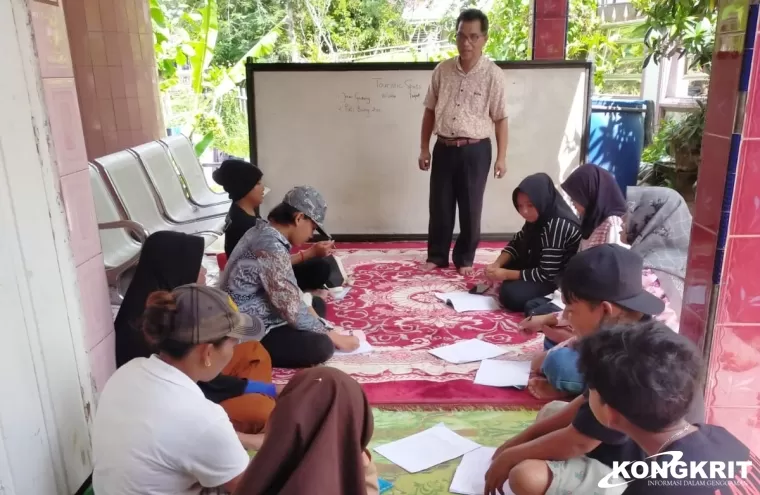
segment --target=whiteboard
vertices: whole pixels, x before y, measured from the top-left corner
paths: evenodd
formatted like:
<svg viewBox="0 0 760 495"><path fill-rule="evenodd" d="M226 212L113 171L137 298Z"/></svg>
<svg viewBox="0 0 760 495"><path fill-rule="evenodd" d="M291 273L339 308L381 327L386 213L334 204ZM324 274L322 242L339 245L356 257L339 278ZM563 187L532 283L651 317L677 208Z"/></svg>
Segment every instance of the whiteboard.
<svg viewBox="0 0 760 495"><path fill-rule="evenodd" d="M381 63L374 67L362 64L330 65L269 65L249 64L249 111L254 117L248 121L253 128L252 159L264 171L264 183L272 189L263 206L264 214L276 205L290 188L297 185L312 185L323 194L328 204L326 230L333 235L375 236L380 235L426 235L428 223L429 172L419 171L417 163L424 100L434 64L395 64L396 71ZM488 178L482 220L482 234L503 234L517 232L524 222L511 203L512 191L525 176L544 171L558 183L580 164L584 154L588 115L590 64L578 62L502 64L507 84L509 131L506 178ZM496 141L492 137L494 161L496 156Z"/></svg>

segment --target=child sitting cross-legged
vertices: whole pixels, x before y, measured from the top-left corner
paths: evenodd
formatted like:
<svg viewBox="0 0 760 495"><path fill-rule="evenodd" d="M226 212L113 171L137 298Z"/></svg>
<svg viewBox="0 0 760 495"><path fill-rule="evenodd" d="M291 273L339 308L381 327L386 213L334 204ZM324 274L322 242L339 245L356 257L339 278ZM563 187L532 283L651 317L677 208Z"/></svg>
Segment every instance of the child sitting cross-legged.
<svg viewBox="0 0 760 495"><path fill-rule="evenodd" d="M553 314L529 317L520 324L526 331L541 331L545 334L544 346L545 352L533 360L532 367L533 377L529 380L528 389L535 397L548 400L576 396L584 391L584 381L577 367L576 335L592 334L602 323L611 321L620 322L648 319L661 313L665 307L664 302L646 291L642 284L643 261L640 256L624 247L613 244L602 244L579 253L569 262L564 273L560 278L560 289L566 305L563 318Z"/></svg>
<svg viewBox="0 0 760 495"><path fill-rule="evenodd" d="M543 408L533 425L507 441L497 450L486 477L486 495L493 495L502 491L507 482L516 495L550 494L620 495L626 487L602 488L598 487L599 480L612 472L612 463L622 458L627 458L641 451L624 433L604 426L596 418L590 408L587 391L570 402L553 401ZM560 288L566 303L565 314L576 336L583 337L594 334L604 324L617 324L651 320L651 315L659 313L663 307L662 301L645 290L641 283L641 256L617 245L605 244L579 253L568 264L560 282ZM701 394L695 394L688 421L701 421L704 413ZM568 347L576 354L572 366L577 369L577 350ZM583 376L578 373L578 381L584 382ZM625 453L633 447L634 454Z"/></svg>
<svg viewBox="0 0 760 495"><path fill-rule="evenodd" d="M663 323L650 321L606 328L581 341L579 365L588 384L590 408L599 423L625 434L643 450L642 458L633 451L634 456L618 460L633 462L644 460L648 465L648 473L653 473L657 463L661 469L679 457L684 467L704 465L704 475L692 470L684 477L667 467L665 476L650 477L631 474L641 472L640 468L628 468L623 476L629 478L625 495L719 495L760 493L760 478L757 471L758 460L743 443L722 427L693 422L686 417L689 406L698 390L704 365L701 354L694 344L685 337L674 333ZM720 474L711 470L716 466L723 466L726 471ZM746 468L746 476L742 476L742 465Z"/></svg>

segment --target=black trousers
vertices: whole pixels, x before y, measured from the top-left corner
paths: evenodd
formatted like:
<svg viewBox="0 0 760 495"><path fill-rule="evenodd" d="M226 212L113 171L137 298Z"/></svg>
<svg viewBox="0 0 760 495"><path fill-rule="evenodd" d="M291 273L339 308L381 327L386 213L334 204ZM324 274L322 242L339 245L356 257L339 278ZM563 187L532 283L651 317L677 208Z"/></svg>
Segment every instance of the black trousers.
<svg viewBox="0 0 760 495"><path fill-rule="evenodd" d="M331 268L326 258L313 258L293 265L293 269L299 288L303 291L309 291L323 289L329 278Z"/></svg>
<svg viewBox="0 0 760 495"><path fill-rule="evenodd" d="M308 331L301 331L287 325L271 329L261 342L270 355L273 367L288 368L303 368L315 366L324 362L331 358L334 352L334 344L327 335ZM324 317L326 312L326 304L320 297L313 297L313 307L317 314Z"/></svg>
<svg viewBox="0 0 760 495"><path fill-rule="evenodd" d="M502 305L509 311L514 312L525 313L536 308L531 307L527 307L530 302L537 298L551 294L557 287L554 282L532 282L520 280L506 281L502 283L499 294L499 299ZM510 261L504 268L512 270L521 270L526 268L517 263Z"/></svg>
<svg viewBox="0 0 760 495"><path fill-rule="evenodd" d="M440 141L436 143L432 155L429 202L428 261L440 267L446 267L449 263L449 250L452 241L457 205L459 209L460 233L454 248L452 257L455 267L472 267L476 250L480 241L481 219L484 192L491 166L492 150L490 138L476 143L460 147L443 145Z"/></svg>
<svg viewBox="0 0 760 495"><path fill-rule="evenodd" d="M541 296L527 302L524 309L525 316L538 316L545 315L557 312L562 309L550 302L548 298Z"/></svg>

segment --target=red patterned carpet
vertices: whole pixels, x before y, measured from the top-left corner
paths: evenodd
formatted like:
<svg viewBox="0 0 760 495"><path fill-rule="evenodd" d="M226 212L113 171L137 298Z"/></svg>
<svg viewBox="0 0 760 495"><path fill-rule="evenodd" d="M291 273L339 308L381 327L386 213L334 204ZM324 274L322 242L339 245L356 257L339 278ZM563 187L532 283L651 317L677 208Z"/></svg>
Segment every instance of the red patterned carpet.
<svg viewBox="0 0 760 495"><path fill-rule="evenodd" d="M482 386L472 383L480 363L453 365L435 357L426 350L466 339L479 338L505 347L508 351L504 359L529 359L532 354L540 349L542 337L530 337L518 331L517 326L521 316L504 312L471 312L459 314L436 299L432 293L465 290L475 282L459 276L453 269L424 273L419 268L425 257L424 243L394 243L390 244L341 244L339 254L354 285L344 300L331 302L328 316L330 320L348 330L363 330L376 352L360 355L335 357L328 364L346 371L362 383L372 405L391 407L417 407L460 408L489 406L502 409L538 407L542 404L523 391ZM501 245L485 243L477 253L476 266L486 265L498 255ZM282 382L292 375L292 371L276 370L275 381Z"/></svg>

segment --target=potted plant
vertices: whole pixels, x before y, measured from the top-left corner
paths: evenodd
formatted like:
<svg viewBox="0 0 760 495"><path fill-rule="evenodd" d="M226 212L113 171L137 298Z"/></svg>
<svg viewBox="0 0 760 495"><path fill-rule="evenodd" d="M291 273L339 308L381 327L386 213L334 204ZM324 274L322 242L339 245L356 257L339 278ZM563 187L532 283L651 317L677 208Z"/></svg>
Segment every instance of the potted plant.
<svg viewBox="0 0 760 495"><path fill-rule="evenodd" d="M674 125L668 127L668 134L664 136L669 146L669 151L675 162L677 170L686 171L693 171L697 169L699 165L701 150L701 145L705 123L705 112L706 108L703 102L698 101L698 108L695 112L690 112L687 116L674 122Z"/></svg>
<svg viewBox="0 0 760 495"><path fill-rule="evenodd" d="M679 119L672 118L662 121L651 145L647 148L642 156L643 162L650 162L653 166L645 168L647 183L655 179L657 183L651 185L664 185L674 188L688 201L694 194L694 185L696 181L701 157L701 145L705 122L705 104L701 101L697 101L698 109Z"/></svg>
<svg viewBox="0 0 760 495"><path fill-rule="evenodd" d="M701 157L701 146L705 123L706 105L698 100L698 109L685 117L676 121L669 129L669 134L664 137L668 143L669 151L675 162L675 167L673 184L675 189L683 196L688 199L694 195L694 185L696 181Z"/></svg>

